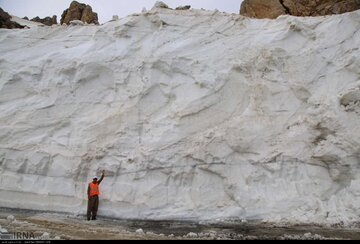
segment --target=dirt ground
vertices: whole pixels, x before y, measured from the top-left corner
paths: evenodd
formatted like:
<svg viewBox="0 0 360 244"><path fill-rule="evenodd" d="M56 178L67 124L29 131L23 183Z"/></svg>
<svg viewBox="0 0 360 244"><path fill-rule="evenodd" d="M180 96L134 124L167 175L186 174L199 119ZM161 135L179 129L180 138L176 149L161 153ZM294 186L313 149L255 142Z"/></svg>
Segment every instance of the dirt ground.
<svg viewBox="0 0 360 244"><path fill-rule="evenodd" d="M192 222L182 221L142 221L110 219L99 216L97 221L87 221L84 216L78 216L61 213L55 213L7 209L0 209L0 230L5 231L14 236L20 234L19 239L24 237L21 233L29 234L36 239L41 239L45 240L54 239L77 240L95 239L100 240L159 240L164 239L168 240L185 239L224 239L233 240L256 239L265 240L302 239L347 239L360 240L360 230L359 226L350 228L340 227L327 227L315 225L294 225L290 226L285 224L279 225L255 221L251 222L231 221L225 221L214 223L205 223L201 224Z"/></svg>

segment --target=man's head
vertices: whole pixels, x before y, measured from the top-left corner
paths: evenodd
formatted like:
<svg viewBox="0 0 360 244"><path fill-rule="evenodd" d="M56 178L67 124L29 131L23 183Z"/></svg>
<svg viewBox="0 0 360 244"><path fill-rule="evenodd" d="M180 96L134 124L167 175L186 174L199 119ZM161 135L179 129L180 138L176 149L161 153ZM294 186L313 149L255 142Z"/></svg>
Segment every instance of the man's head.
<svg viewBox="0 0 360 244"><path fill-rule="evenodd" d="M93 179L93 183L96 183L98 178L96 177L98 176L94 176Z"/></svg>

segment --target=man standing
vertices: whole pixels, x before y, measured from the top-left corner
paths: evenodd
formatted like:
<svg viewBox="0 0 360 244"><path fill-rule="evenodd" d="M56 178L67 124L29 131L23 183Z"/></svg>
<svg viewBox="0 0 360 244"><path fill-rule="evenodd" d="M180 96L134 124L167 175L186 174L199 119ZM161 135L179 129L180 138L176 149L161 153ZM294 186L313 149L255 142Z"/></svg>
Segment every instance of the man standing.
<svg viewBox="0 0 360 244"><path fill-rule="evenodd" d="M87 220L90 220L90 217L92 220L96 220L96 218L99 202L99 196L100 194L99 189L99 185L101 182L103 180L105 171L103 169L101 178L98 181L96 176L94 177L92 182L90 183L89 183L87 192L88 196L88 201L87 216Z"/></svg>

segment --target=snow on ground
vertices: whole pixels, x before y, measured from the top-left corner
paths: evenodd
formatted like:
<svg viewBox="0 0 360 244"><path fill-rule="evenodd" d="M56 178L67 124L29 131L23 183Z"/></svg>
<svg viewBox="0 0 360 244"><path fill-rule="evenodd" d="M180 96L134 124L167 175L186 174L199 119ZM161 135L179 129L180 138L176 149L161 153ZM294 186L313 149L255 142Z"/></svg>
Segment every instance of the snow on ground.
<svg viewBox="0 0 360 244"><path fill-rule="evenodd" d="M36 22L23 19L16 16L11 16L11 21L16 22L21 25L26 26L30 28L41 27L45 26L44 24Z"/></svg>
<svg viewBox="0 0 360 244"><path fill-rule="evenodd" d="M360 197L360 60L360 11L332 16L309 18L282 16L275 20L257 20L215 11L155 9L147 13L137 14L99 26L45 26L19 30L0 29L0 206L84 214L86 210L86 187L92 176L105 169L107 175L101 187L99 216L151 220L193 220L240 219L295 223L348 224L358 221Z"/></svg>

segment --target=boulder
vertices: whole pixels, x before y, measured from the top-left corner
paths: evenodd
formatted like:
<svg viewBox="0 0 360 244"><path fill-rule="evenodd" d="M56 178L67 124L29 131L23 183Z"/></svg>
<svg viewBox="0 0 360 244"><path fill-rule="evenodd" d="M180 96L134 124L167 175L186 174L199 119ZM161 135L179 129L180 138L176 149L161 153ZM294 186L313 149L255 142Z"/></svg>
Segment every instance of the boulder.
<svg viewBox="0 0 360 244"><path fill-rule="evenodd" d="M64 10L64 11L61 17L60 23L69 25L71 20L80 20L85 23L90 24L99 24L98 20L98 16L97 13L93 12L91 6L76 1L72 1L68 9Z"/></svg>
<svg viewBox="0 0 360 244"><path fill-rule="evenodd" d="M265 1L261 0L244 0L241 5L240 14L248 17L257 18L267 18L274 19L281 15L288 14L296 16L320 16L336 14L340 14L353 11L360 9L360 0L348 0L344 1L332 0L269 0Z"/></svg>
<svg viewBox="0 0 360 244"><path fill-rule="evenodd" d="M281 15L286 14L286 10L279 0L269 0L265 1L261 0L244 0L241 5L240 14L249 17L262 19L263 18L267 18L274 19Z"/></svg>

